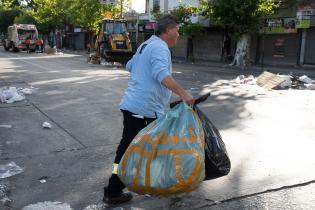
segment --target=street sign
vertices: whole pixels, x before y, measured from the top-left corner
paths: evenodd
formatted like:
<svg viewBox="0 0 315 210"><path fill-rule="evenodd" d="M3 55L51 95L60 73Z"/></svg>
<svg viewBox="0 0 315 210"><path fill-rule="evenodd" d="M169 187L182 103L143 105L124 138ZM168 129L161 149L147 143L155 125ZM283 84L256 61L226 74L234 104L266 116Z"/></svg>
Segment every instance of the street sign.
<svg viewBox="0 0 315 210"><path fill-rule="evenodd" d="M296 24L296 18L294 17L288 17L284 18L273 18L267 19L265 20L264 33L269 34L284 34L293 33L297 33Z"/></svg>
<svg viewBox="0 0 315 210"><path fill-rule="evenodd" d="M117 4L117 0L100 0L100 3L103 4L109 5L113 5Z"/></svg>
<svg viewBox="0 0 315 210"><path fill-rule="evenodd" d="M303 5L298 7L297 14L296 16L297 20L296 28L310 28L311 24L311 16L315 16L315 4L313 3L311 4Z"/></svg>

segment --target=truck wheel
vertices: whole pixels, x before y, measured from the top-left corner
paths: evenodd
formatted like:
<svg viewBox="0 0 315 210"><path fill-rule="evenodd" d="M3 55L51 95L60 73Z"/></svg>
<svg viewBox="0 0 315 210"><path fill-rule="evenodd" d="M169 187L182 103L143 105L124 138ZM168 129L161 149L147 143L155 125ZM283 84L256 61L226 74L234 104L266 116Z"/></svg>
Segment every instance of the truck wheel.
<svg viewBox="0 0 315 210"><path fill-rule="evenodd" d="M15 47L13 49L14 52L19 52L19 48Z"/></svg>
<svg viewBox="0 0 315 210"><path fill-rule="evenodd" d="M6 46L6 44L3 45L5 51L8 51L9 49L10 48Z"/></svg>

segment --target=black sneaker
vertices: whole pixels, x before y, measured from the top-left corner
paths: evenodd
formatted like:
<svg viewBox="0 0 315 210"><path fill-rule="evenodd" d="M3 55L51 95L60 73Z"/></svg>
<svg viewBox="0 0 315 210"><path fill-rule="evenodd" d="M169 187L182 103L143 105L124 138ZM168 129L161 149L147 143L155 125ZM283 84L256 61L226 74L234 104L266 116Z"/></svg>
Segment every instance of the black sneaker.
<svg viewBox="0 0 315 210"><path fill-rule="evenodd" d="M104 203L111 204L117 204L124 203L129 201L133 198L132 194L128 192L129 193L123 193L123 191L120 195L116 196L108 196L105 194L104 193L103 201Z"/></svg>

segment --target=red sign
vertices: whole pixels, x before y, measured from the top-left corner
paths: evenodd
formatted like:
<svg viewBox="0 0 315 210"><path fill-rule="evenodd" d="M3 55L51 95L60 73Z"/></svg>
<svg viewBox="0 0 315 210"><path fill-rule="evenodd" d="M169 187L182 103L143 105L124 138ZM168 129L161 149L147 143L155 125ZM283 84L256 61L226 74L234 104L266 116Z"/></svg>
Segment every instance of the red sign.
<svg viewBox="0 0 315 210"><path fill-rule="evenodd" d="M147 22L145 25L145 30L154 30L156 25L156 23L154 22Z"/></svg>

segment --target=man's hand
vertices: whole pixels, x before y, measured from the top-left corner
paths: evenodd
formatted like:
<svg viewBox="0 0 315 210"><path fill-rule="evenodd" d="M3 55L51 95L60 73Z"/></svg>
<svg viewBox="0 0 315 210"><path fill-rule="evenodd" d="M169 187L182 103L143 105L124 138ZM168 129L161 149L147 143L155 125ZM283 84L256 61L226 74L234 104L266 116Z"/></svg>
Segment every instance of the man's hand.
<svg viewBox="0 0 315 210"><path fill-rule="evenodd" d="M181 97L183 101L185 101L187 104L192 105L194 104L195 100L190 93L189 93L185 91L186 93L186 95L182 97Z"/></svg>
<svg viewBox="0 0 315 210"><path fill-rule="evenodd" d="M169 89L175 93L180 96L183 101L190 105L193 105L195 100L194 99L191 94L186 91L183 87L174 80L172 76L167 76L163 81L162 79L162 84Z"/></svg>

